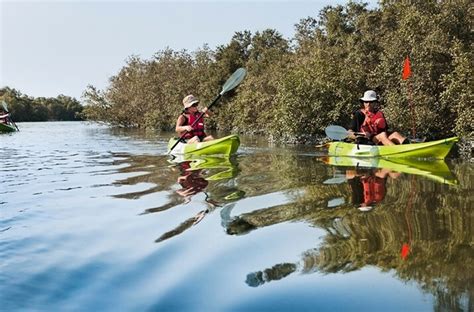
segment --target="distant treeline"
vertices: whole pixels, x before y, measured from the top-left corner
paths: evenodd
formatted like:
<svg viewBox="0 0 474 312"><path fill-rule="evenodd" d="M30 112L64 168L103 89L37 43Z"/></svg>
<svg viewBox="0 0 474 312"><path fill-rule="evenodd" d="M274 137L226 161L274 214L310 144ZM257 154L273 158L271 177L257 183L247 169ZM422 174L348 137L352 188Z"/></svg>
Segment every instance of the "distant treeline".
<svg viewBox="0 0 474 312"><path fill-rule="evenodd" d="M419 135L434 138L452 135L472 136L474 115L473 94L473 38L472 25L474 11L470 0L437 1L433 0L412 0L408 1L380 1L379 7L369 10L366 4L349 2L345 5L329 6L321 10L317 17L303 18L296 24L294 38L287 39L275 30L269 29L253 34L248 31L236 32L229 43L212 50L206 45L194 52L166 50L157 52L151 59L142 59L136 56L130 56L124 67L110 79L110 85L103 91L89 85L84 94L85 103L84 115L89 119L123 127L138 127L171 130L182 108L181 99L190 92L199 97L203 106L208 105L218 93L226 79L239 67L246 67L249 75L238 88L229 94L215 107L216 113L207 123L208 127L230 132L259 133L289 141L301 142L310 137L321 135L328 124L348 125L352 111L358 107L358 99L366 89L374 89L380 94L384 111L391 127L408 134L414 120ZM401 80L402 65L406 56L410 56L412 75L408 80ZM410 108L410 101L415 109L413 113Z"/></svg>
<svg viewBox="0 0 474 312"><path fill-rule="evenodd" d="M84 107L74 98L63 95L53 98L38 97L36 98L28 96L14 89L7 87L0 89L0 99L3 99L7 104L12 117L16 121L71 121L82 120L81 114Z"/></svg>

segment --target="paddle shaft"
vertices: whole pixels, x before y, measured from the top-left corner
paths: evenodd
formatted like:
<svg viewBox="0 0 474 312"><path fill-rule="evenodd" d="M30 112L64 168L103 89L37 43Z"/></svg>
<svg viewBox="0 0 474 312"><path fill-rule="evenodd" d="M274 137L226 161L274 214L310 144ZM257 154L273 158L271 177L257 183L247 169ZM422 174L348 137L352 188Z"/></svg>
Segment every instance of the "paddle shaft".
<svg viewBox="0 0 474 312"><path fill-rule="evenodd" d="M180 137L176 142L170 149L169 152L171 152L183 139L188 132L187 129ZM202 112L198 117L191 125L191 127L194 127L202 118L206 113L207 112ZM222 94L219 94L207 108L207 110L210 110L213 105L222 97Z"/></svg>

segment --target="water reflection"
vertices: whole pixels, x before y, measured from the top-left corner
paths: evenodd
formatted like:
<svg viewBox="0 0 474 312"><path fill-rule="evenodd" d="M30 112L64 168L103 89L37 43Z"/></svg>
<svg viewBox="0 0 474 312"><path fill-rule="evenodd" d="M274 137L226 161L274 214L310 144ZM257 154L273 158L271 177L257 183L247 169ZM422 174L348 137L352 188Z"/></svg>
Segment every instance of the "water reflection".
<svg viewBox="0 0 474 312"><path fill-rule="evenodd" d="M0 150L5 165L1 168L0 211L0 306L6 311L29 310L160 310L246 311L281 310L382 310L388 306L393 310L429 310L432 302L436 311L473 310L473 232L474 216L472 212L474 172L472 162L391 163L391 167L384 167L383 162L326 164L316 157L314 150L243 143L235 159L179 159L171 164L165 155L168 136L153 137L112 135L108 130L75 123L32 123L23 125L13 138L3 137L8 148ZM366 200L362 191L363 179L383 182L373 200ZM363 201L374 208L369 211L358 210ZM220 300L201 300L210 293ZM358 187L359 197L353 195ZM350 185L357 180L357 188Z"/></svg>
<svg viewBox="0 0 474 312"><path fill-rule="evenodd" d="M337 183L347 182L351 189L352 197L352 203L357 206L360 211L370 211L378 203L382 202L386 194L386 184L388 177L395 179L399 177L400 173L392 171L389 169L383 168L379 169L357 167L353 169L346 169L343 181ZM328 207L336 207L344 203L343 198L336 198L328 202ZM324 182L328 184L329 179ZM335 183L333 179L331 183Z"/></svg>
<svg viewBox="0 0 474 312"><path fill-rule="evenodd" d="M200 222L205 216L224 204L242 197L244 193L231 184L226 183L237 175L239 171L236 159L227 157L187 157L181 156L171 159L165 156L153 156L119 155L125 157L120 161L129 165L119 171L128 173L135 172L134 176L114 182L115 184L126 185L137 185L146 183L150 186L143 190L118 194L116 198L138 199L144 196L162 192L165 194L166 200L161 200L159 206L145 209L140 215L163 212L182 205L193 206L201 205L201 203L193 203L193 197L199 194L204 194L205 208L188 218L173 229L162 234L155 242L160 242L182 233L186 230Z"/></svg>
<svg viewBox="0 0 474 312"><path fill-rule="evenodd" d="M453 185L458 183L457 179L452 173L444 160L425 160L413 158L388 159L378 158L366 158L344 157L324 157L320 159L328 165L342 168L346 167L350 167L372 169L380 169L380 172L384 171L388 173L389 171L394 172L418 175L428 178L441 183Z"/></svg>
<svg viewBox="0 0 474 312"><path fill-rule="evenodd" d="M215 181L233 178L238 172L238 168L235 160L227 157L209 157L192 158L188 160L181 158L176 158L171 161L176 164L175 168L179 169L180 174L177 179L177 183L182 187L175 192L183 198L183 204L187 204L191 203L192 197L197 194L202 192L205 196L204 202L208 205L205 209L200 211L195 215L184 221L175 228L161 235L155 242L161 242L184 232L184 231L197 224L208 214L212 212L217 208L222 206L223 203L213 199L211 193L206 190L210 181ZM156 209L152 211L148 210L147 212L156 212Z"/></svg>
<svg viewBox="0 0 474 312"><path fill-rule="evenodd" d="M322 242L313 248L303 251L298 262L269 263L267 267L248 273L244 280L248 286L255 287L281 280L294 273L309 274L314 272L333 273L351 272L370 266L378 267L383 271L391 271L402 281L416 281L425 291L435 295L437 308L452 310L471 308L473 303L472 270L464 270L473 266L474 257L472 228L473 220L471 201L462 199L471 191L469 183L457 188L458 180L445 162L400 161L396 162L380 161L371 164L360 162L347 163L340 160L324 159L329 166L321 167L319 160L311 164L303 160L292 162L290 157L285 161L274 159L275 171L280 173L279 192L274 192L274 196L285 195L273 205L269 200L264 207L244 208L240 206L233 207L225 224L227 233L231 235L250 235L253 231L287 222L304 222L326 231ZM256 204L260 196L255 191L246 193ZM288 163L294 163L293 169L288 168ZM314 172L320 172L315 179Z"/></svg>
<svg viewBox="0 0 474 312"><path fill-rule="evenodd" d="M392 272L395 277L406 282L416 282L424 291L435 295L437 308L453 310L473 306L472 273L465 268L473 266L472 229L473 217L470 197L472 176L467 165L450 170L446 162L397 161L371 161L337 158L318 159L289 153L276 155L254 153L250 155L241 155L236 159L217 158L177 159L171 163L162 156L128 156L123 161L129 165L119 170L136 175L115 183L122 184L152 183L144 190L116 195L122 198L136 199L154 193L163 193L158 206L144 209L141 216L168 211L180 206L187 208L174 223L168 222L167 228L154 238L156 242L162 242L182 234L214 211L220 211L221 224L227 234L243 237L265 228L274 227L290 222L298 222L324 231L313 247L301 250L298 260L293 262L275 260L249 271L241 279L249 287L258 287L271 283L282 282L290 276L315 273L344 273L373 267ZM254 238L250 235L243 240Z"/></svg>

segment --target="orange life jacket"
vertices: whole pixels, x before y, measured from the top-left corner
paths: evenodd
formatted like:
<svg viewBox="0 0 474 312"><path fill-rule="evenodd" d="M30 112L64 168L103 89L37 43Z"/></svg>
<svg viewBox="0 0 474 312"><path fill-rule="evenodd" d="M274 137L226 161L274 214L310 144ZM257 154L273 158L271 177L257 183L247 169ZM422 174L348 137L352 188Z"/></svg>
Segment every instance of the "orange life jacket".
<svg viewBox="0 0 474 312"><path fill-rule="evenodd" d="M376 135L382 132L387 131L387 125L386 120L382 112L378 111L374 113L373 112L363 111L365 115L365 119L361 127L360 131L369 134Z"/></svg>
<svg viewBox="0 0 474 312"><path fill-rule="evenodd" d="M195 136L197 136L201 138L206 136L205 132L204 131L204 121L202 117L193 127L193 129L191 132L187 132L184 137L184 139L189 139ZM200 115L201 113L199 112L194 113L196 114L184 114L186 113L181 114L185 117L185 123L181 126L191 125L195 122Z"/></svg>

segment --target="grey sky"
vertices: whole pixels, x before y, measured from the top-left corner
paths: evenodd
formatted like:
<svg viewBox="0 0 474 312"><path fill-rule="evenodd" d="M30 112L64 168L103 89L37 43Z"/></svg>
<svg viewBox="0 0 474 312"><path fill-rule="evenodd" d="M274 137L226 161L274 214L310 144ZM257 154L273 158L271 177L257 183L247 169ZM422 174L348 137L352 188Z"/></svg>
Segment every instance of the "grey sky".
<svg viewBox="0 0 474 312"><path fill-rule="evenodd" d="M328 4L346 3L346 1L328 1L322 0L302 1L88 1L0 1L0 87L9 86L31 96L41 96L52 97L63 94L79 98L89 83L103 90L108 84L108 78L117 73L125 63L125 59L132 54L149 59L154 53L167 47L177 50L185 49L193 51L207 43L212 50L219 45L228 43L235 31L249 30L253 32L270 28L275 29L288 38L294 35L294 25L302 18L309 16L317 17L318 11Z"/></svg>

